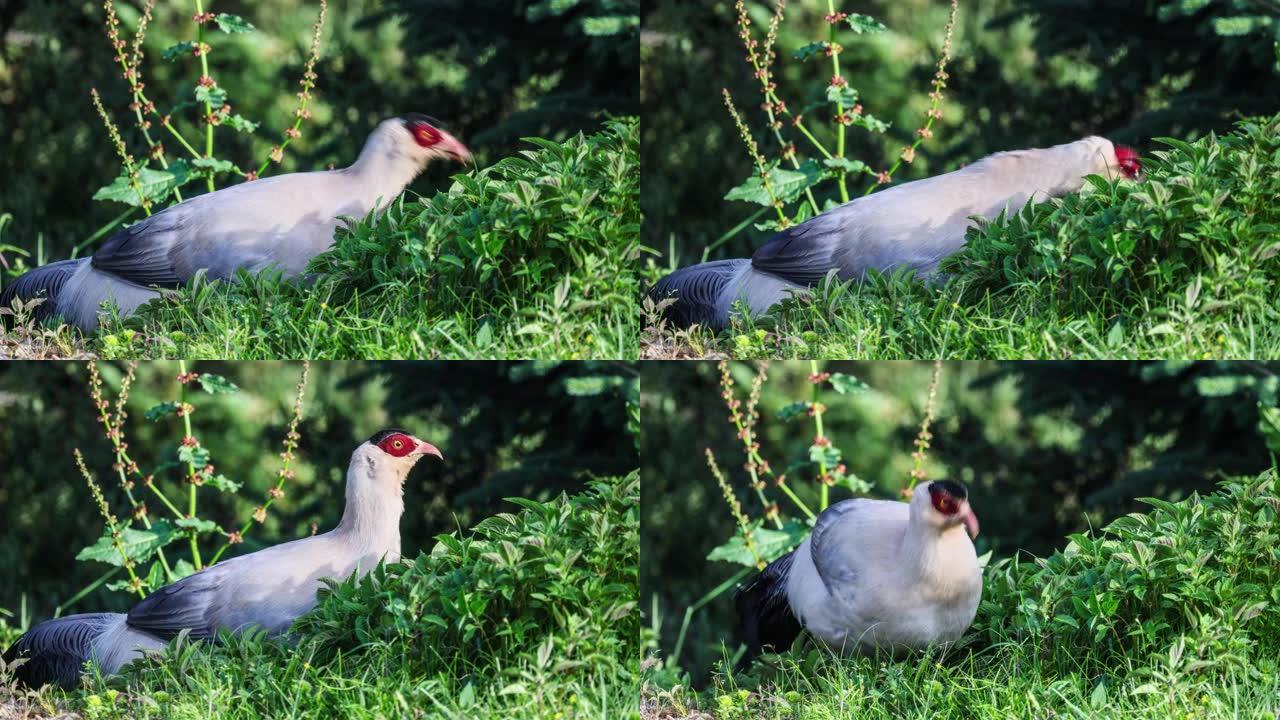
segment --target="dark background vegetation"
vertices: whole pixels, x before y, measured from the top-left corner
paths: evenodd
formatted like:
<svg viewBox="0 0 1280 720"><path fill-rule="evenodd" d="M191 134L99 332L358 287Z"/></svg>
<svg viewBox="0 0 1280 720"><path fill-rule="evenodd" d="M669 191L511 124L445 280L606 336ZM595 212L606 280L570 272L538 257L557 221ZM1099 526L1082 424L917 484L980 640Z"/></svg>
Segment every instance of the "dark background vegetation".
<svg viewBox="0 0 1280 720"><path fill-rule="evenodd" d="M289 147L278 173L346 166L354 159L370 130L382 118L414 110L438 117L471 147L481 168L526 146L519 138L532 136L562 139L581 130L597 130L607 115L637 114L637 47L639 0L534 0L527 2L440 0L336 0L329 5L311 119L302 125L302 138ZM142 157L146 147L128 109L129 97L104 31L102 2L7 0L0 5L0 215L12 213L12 223L0 232L0 255L13 264L20 249L49 260L67 256L76 245L126 208L122 204L91 201L93 192L116 177L120 163L90 103L89 88L97 87L135 157ZM219 0L205 5L208 12L242 14L258 31L231 37L211 29L211 70L237 112L262 123L252 139L224 128L216 132L217 153L243 167L260 164L290 122L319 4L306 0ZM191 4L158 1L145 45L144 76L147 93L162 111L187 98L200 70L192 57L173 62L160 59L166 46L195 38ZM411 187L421 194L440 188L456 166L432 168ZM116 5L126 39L130 39L143 3L121 0ZM200 132L191 110L174 115L189 140ZM177 143L155 124L152 131L173 151ZM195 182L183 189L189 197L203 186Z"/></svg>
<svg viewBox="0 0 1280 720"><path fill-rule="evenodd" d="M1229 128L1239 117L1280 110L1274 43L1280 31L1280 8L1268 0L1149 0L962 0L943 114L913 162L898 172L895 183L949 171L995 151L1058 144L1096 133L1147 151L1161 147L1153 138L1167 136L1188 139ZM747 178L754 169L721 99L721 87L730 89L767 158L776 156L776 143L765 133L758 83L752 78L737 32L733 1L654 0L645 7L641 47L644 242L664 256L658 262L684 265L700 259L705 247L754 212L756 206L722 200L724 193ZM843 73L861 93L866 111L893 124L886 135L874 136L855 128L849 135L849 157L864 160L877 169L887 167L920 124L928 104L928 86L942 42L948 7L944 0L861 0L839 3L838 10L870 14L890 28L884 35L841 34ZM779 38L779 61L774 65L781 96L793 108L802 108L821 95L831 74L829 64L792 59L795 49L826 36L825 2L790 2ZM749 255L767 233L749 228L713 251L711 258ZM762 37L773 3L747 0L757 39ZM809 124L830 127L826 108L811 111Z"/></svg>
<svg viewBox="0 0 1280 720"><path fill-rule="evenodd" d="M374 432L388 426L400 426L439 446L445 460L421 462L406 481L402 544L406 557L432 549L434 535L469 527L485 516L519 509L502 499L513 495L545 500L563 491L579 492L592 476L622 475L636 468L636 443L627 428L626 394L638 371L618 363L423 362L313 364L306 394L295 480L286 483L286 497L272 508L264 525L255 525L229 556L310 534L313 522L322 533L337 523L343 508L343 483L351 452ZM127 516L127 505L115 480L111 448L96 420L86 386L87 368L80 363L12 362L0 366L0 459L0 607L16 613L25 597L28 612L39 620L108 567L74 560L75 553L101 536L103 523L74 464L72 450L79 447L118 515ZM194 392L193 428L220 472L246 486L233 498L204 487L200 493L200 514L227 529L241 525L275 482L281 443L289 418L301 364L199 362L188 369L225 375L242 388L237 394L212 396ZM183 432L181 422L171 416L154 423L143 418L146 408L176 397L177 363L141 363L126 426L129 451L146 472L171 458ZM99 590L76 605L70 612L121 608L130 596ZM124 366L99 364L108 386L117 386ZM153 518L162 514L151 498ZM203 549L206 562L214 546Z"/></svg>
<svg viewBox="0 0 1280 720"><path fill-rule="evenodd" d="M976 545L998 558L1025 551L1044 556L1065 545L1068 533L1099 527L1122 514L1144 509L1138 498L1151 496L1173 500L1210 489L1225 476L1258 473L1272 464L1257 428L1259 397L1276 398L1278 363L956 362L943 364L926 472L929 479L950 478L967 484L982 530ZM748 487L742 448L723 404L715 363L649 363L642 364L642 503L641 604L646 613L658 612L658 654L664 658L672 651L685 609L740 567L704 558L733 534L735 524L704 459L704 448L712 449L751 518L761 517L759 503ZM853 473L872 484L876 496L894 498L910 477L913 444L924 410L933 364L928 362L830 362L823 369L851 374L870 384L871 391L851 396L824 389L825 430ZM791 402L809 399L809 362L773 363L762 392L759 440L763 457L778 471L800 463L787 473L792 487L813 508L817 494L806 456L815 428L807 418L781 422L776 413ZM694 615L679 665L701 683L722 654L732 655L738 644L730 592ZM732 363L739 398L745 401L753 365ZM850 496L847 490L832 490L832 503ZM776 490L771 493L787 510L791 506Z"/></svg>

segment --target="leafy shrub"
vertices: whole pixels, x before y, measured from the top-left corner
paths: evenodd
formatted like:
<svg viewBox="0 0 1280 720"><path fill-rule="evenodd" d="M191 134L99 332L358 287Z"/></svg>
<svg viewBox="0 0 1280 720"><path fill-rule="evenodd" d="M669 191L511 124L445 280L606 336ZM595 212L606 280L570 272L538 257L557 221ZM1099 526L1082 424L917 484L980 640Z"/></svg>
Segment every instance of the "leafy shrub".
<svg viewBox="0 0 1280 720"><path fill-rule="evenodd" d="M1139 183L1089 180L1095 191L1071 194L1059 202L1043 203L1001 222L989 223L969 234L966 251L956 256L949 267L962 273L969 293L995 292L1051 278L1054 287L1041 289L1058 312L1093 306L1105 312L1135 312L1150 300L1176 292L1184 295L1186 309L1256 311L1267 300L1266 290L1280 280L1278 229L1280 222L1280 115L1268 119L1240 122L1236 131L1220 138L1211 134L1193 143L1164 139L1170 150L1155 152L1146 165L1146 177Z"/></svg>
<svg viewBox="0 0 1280 720"><path fill-rule="evenodd" d="M319 274L311 284L284 282L277 276L239 274L236 284L196 282L162 302L148 304L129 325L143 327L145 341L121 343L117 327L103 337L101 351L113 355L168 353L241 357L398 357L446 354L505 355L572 358L635 356L638 329L633 306L641 291L634 267L639 251L638 118L610 121L602 132L586 137L579 135L563 143L529 138L538 148L505 159L488 168L457 176L453 187L415 205L401 200L379 217L370 217L339 233L333 248L312 261L311 270Z"/></svg>
<svg viewBox="0 0 1280 720"><path fill-rule="evenodd" d="M1132 513L1114 521L1098 534L1074 534L1066 549L1033 564L1004 559L987 568L983 599L974 628L981 637L994 642L1031 640L1045 653L1060 659L1074 656L1098 665L1085 671L1099 671L1137 664L1157 666L1172 677L1196 678L1198 673L1243 669L1256 657L1275 657L1280 645L1280 482L1274 469L1253 478L1223 482L1220 492L1172 503L1152 498L1144 500L1154 507L1149 513Z"/></svg>

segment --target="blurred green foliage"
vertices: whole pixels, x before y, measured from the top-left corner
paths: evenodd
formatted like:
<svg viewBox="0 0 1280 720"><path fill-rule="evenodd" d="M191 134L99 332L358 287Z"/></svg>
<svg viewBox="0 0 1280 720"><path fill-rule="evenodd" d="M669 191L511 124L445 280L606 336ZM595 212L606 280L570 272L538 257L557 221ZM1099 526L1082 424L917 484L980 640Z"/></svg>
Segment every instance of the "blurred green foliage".
<svg viewBox="0 0 1280 720"><path fill-rule="evenodd" d="M910 165L905 165L893 180L899 183L951 170L995 151L1057 144L1095 133L1148 150L1154 137L1192 138L1227 128L1242 115L1273 113L1280 107L1275 45L1280 29L1280 7L1268 0L1155 0L1139 3L1116 0L987 0L962 3L942 116ZM752 208L723 200L725 193L751 175L753 165L721 100L721 87L730 89L767 158L777 157L778 146L766 128L758 90L738 37L733 3L725 0L703 3L657 0L646 8L641 43L641 103L645 119L643 140L645 244L661 253L660 267L684 265L701 259L705 249L751 214ZM868 112L893 124L885 135L851 132L848 156L884 169L898 156L929 109L928 86L941 44L948 6L939 0L869 0L839 5L837 9L868 14L886 23L889 32L873 35L841 34L843 71ZM778 37L779 59L774 68L780 96L796 109L824 96L830 69L794 59L795 51L826 35L825 3L790 3ZM748 256L768 233L749 228L712 249L711 258ZM757 37L762 37L773 3L751 0L746 3ZM788 140L804 141L784 127Z"/></svg>
<svg viewBox="0 0 1280 720"><path fill-rule="evenodd" d="M517 151L521 134L558 139L599 124L606 113L635 112L635 83L617 81L636 74L637 1L516 3L504 13L493 3L346 0L331 5L323 35L312 116L273 172L290 172L350 164L377 121L388 116L417 110L438 117L473 149L481 166ZM7 140L0 158L0 210L14 215L3 241L33 255L26 264L62 258L123 209L118 204L92 202L93 192L117 176L119 161L89 101L90 87L97 87L135 157L142 157L146 147L128 109L130 97L104 32L102 3L85 0L56 3L15 0L0 7L0 136ZM304 0L223 1L205 9L243 16L257 32L209 37L211 74L229 94L236 111L263 123L252 136L221 127L216 132L217 153L243 167L258 166L291 123L318 4ZM200 69L191 58L164 61L162 49L195 38L190 5L159 1L147 35L143 65L146 91L162 113L189 96ZM142 5L124 1L116 4L125 38L131 37ZM452 168L432 168L411 187L421 194L440 187ZM195 110L174 113L175 124L188 139L203 135ZM151 134L171 146L176 142L156 125ZM11 267L18 253L4 253Z"/></svg>
<svg viewBox="0 0 1280 720"><path fill-rule="evenodd" d="M401 426L441 447L446 460L419 464L405 483L406 511L401 526L405 555L432 547L434 535L468 526L508 505L501 498L519 496L544 500L564 490L574 491L592 476L624 474L635 468L637 450L629 434L626 401L637 380L633 371L617 363L316 363L304 401L300 445L285 496L230 554L244 553L331 527L341 516L344 479L351 452L372 433L387 426ZM17 610L25 596L29 612L39 619L102 572L103 565L75 562L75 553L101 535L102 521L71 456L79 447L118 515L126 506L112 470L113 455L94 414L82 364L34 362L0 366L0 455L7 465L0 486L0 607ZM221 474L245 485L238 495L202 491L200 515L228 529L240 526L275 483L280 449L301 368L297 363L196 363L188 369L222 374L241 387L239 393L198 398L192 420L195 433L211 452ZM129 451L145 473L171 459L183 433L181 423L144 420L144 409L175 397L177 363L144 363L139 367L126 424ZM76 605L76 610L120 608L128 597L97 592ZM101 364L106 385L114 387L123 375L120 365ZM152 502L152 517L163 514Z"/></svg>
<svg viewBox="0 0 1280 720"><path fill-rule="evenodd" d="M973 362L943 364L925 476L930 479L947 478L966 483L982 527L977 549L1003 557L1025 550L1042 556L1064 545L1066 536L1142 508L1136 498L1148 496L1177 500L1194 490L1207 491L1225 474L1256 474L1271 464L1259 427L1260 409L1276 406L1280 363ZM658 631L655 648L663 659L672 649L685 609L738 569L735 565L707 561L707 554L734 534L735 524L702 455L710 447L752 519L763 514L743 468L744 452L722 402L716 366L710 363L645 363L642 367L642 474L644 478L640 601ZM822 390L824 430L852 472L873 487L872 495L894 497L910 478L913 444L925 407L932 363L900 362L828 363L822 369L854 375L873 389L853 396ZM777 415L795 401L810 399L809 362L771 364L761 392L758 437L762 455L811 508L817 499L809 453L815 427L803 415L785 423ZM732 656L738 642L731 598L727 593L693 616L682 657L671 660L700 684L721 656ZM755 371L750 364L730 364L742 398ZM849 492L835 488L832 503L849 496Z"/></svg>

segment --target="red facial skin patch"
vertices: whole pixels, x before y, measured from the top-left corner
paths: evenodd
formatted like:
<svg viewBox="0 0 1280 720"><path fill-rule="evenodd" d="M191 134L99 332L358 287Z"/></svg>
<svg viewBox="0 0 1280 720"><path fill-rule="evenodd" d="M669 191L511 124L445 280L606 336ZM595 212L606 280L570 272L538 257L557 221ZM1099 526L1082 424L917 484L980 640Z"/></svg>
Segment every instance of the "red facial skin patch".
<svg viewBox="0 0 1280 720"><path fill-rule="evenodd" d="M407 455L415 449L416 445L414 441L405 434L395 433L388 436L378 443L378 447L388 454L397 457L403 457Z"/></svg>
<svg viewBox="0 0 1280 720"><path fill-rule="evenodd" d="M430 125L423 123L419 123L414 126L413 134L416 142L421 146L425 148L431 148L442 140L440 132Z"/></svg>
<svg viewBox="0 0 1280 720"><path fill-rule="evenodd" d="M931 501L935 509L944 515L950 516L958 512L959 508L959 503L952 497L944 491L938 490L930 490Z"/></svg>
<svg viewBox="0 0 1280 720"><path fill-rule="evenodd" d="M1115 148L1117 163L1128 179L1134 179L1141 174L1142 169L1140 160L1138 154L1133 148L1122 145L1116 145Z"/></svg>

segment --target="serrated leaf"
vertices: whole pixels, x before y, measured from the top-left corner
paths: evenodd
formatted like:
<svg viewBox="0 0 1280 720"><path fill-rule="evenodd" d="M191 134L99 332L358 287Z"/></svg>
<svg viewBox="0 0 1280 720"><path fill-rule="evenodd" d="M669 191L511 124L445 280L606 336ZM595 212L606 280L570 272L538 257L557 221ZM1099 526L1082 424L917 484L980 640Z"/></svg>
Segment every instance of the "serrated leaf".
<svg viewBox="0 0 1280 720"><path fill-rule="evenodd" d="M809 527L804 523L795 519L786 521L781 529L767 528L756 526L752 527L752 538L756 552L764 562L769 562L779 557L798 544L808 535ZM729 541L714 549L707 556L707 560L722 561L752 567L756 566L755 559L741 534L735 534Z"/></svg>
<svg viewBox="0 0 1280 720"><path fill-rule="evenodd" d="M239 132L252 133L256 131L260 124L251 121L238 114L233 114L221 119L221 126L229 127Z"/></svg>
<svg viewBox="0 0 1280 720"><path fill-rule="evenodd" d="M163 402L148 408L145 412L145 417L147 420L154 421L175 413L179 407L178 403L172 402Z"/></svg>
<svg viewBox="0 0 1280 720"><path fill-rule="evenodd" d="M220 30L225 33L232 34L253 32L256 28L245 19L237 15L226 13L220 13L213 18L218 25Z"/></svg>
<svg viewBox="0 0 1280 720"><path fill-rule="evenodd" d="M213 394L229 394L237 392L239 389L236 385L224 377L219 375L208 373L201 373L198 378L202 388L206 393Z"/></svg>
<svg viewBox="0 0 1280 720"><path fill-rule="evenodd" d="M810 403L805 401L791 402L776 413L779 420L788 421L797 417L806 416L810 407Z"/></svg>
<svg viewBox="0 0 1280 720"><path fill-rule="evenodd" d="M829 379L834 389L841 394L855 394L864 392L872 389L866 383L854 376L841 373L833 373Z"/></svg>
<svg viewBox="0 0 1280 720"><path fill-rule="evenodd" d="M823 172L820 165L814 160L806 160L797 170L792 170L773 167L768 174L774 193L782 203L790 202L799 196L807 189L815 185L823 179ZM724 199L748 202L772 207L773 202L765 188L763 181L759 176L753 176L745 182L727 192Z"/></svg>
<svg viewBox="0 0 1280 720"><path fill-rule="evenodd" d="M162 58L166 60L173 60L182 56L189 55L195 50L196 46L193 42L185 41L171 46L165 49L162 53Z"/></svg>
<svg viewBox="0 0 1280 720"><path fill-rule="evenodd" d="M860 161L842 157L832 157L823 160L823 165L832 170L853 174L865 172L868 166L864 163Z"/></svg>
<svg viewBox="0 0 1280 720"><path fill-rule="evenodd" d="M210 110L215 110L222 107L225 103L227 96L227 92L223 89L217 86L211 87L198 86L196 86L194 95L197 102L204 103L208 103Z"/></svg>
<svg viewBox="0 0 1280 720"><path fill-rule="evenodd" d="M170 166L173 170L158 170L144 167L138 169L138 188L147 200L154 203L164 199L172 190L187 181L186 166L175 163ZM119 202L135 207L142 205L139 195L126 171L122 167L122 172L111 184L99 188L93 196L93 200L103 200Z"/></svg>
<svg viewBox="0 0 1280 720"><path fill-rule="evenodd" d="M828 43L820 41L807 44L796 50L794 54L795 59L803 61L808 59L816 55L825 55Z"/></svg>
<svg viewBox="0 0 1280 720"><path fill-rule="evenodd" d="M841 454L839 450L833 445L829 444L822 446L814 444L809 447L809 455L810 461L816 464L822 463L829 469L834 467L840 462Z"/></svg>
<svg viewBox="0 0 1280 720"><path fill-rule="evenodd" d="M199 518L180 518L173 522L174 526L180 529L202 533L213 532L219 530L218 524L213 522Z"/></svg>
<svg viewBox="0 0 1280 720"><path fill-rule="evenodd" d="M872 17L856 13L850 13L847 19L847 22L851 30L858 34L874 34L886 31L887 27L882 23Z"/></svg>
<svg viewBox="0 0 1280 720"><path fill-rule="evenodd" d="M838 103L847 109L853 107L858 102L859 94L857 90L846 85L840 87L832 86L828 86L826 92L827 101L831 103Z"/></svg>
<svg viewBox="0 0 1280 720"><path fill-rule="evenodd" d="M222 492L235 493L242 485L234 481L221 474L217 474L210 477L206 477L204 481L204 485L212 487Z"/></svg>
<svg viewBox="0 0 1280 720"><path fill-rule="evenodd" d="M150 529L123 528L120 532L120 542L126 555L135 563L145 562L160 548L168 544L175 535L173 527L166 521L161 520L154 523ZM123 568L124 562L110 533L106 532L94 544L84 548L76 555L76 559L96 561Z"/></svg>
<svg viewBox="0 0 1280 720"><path fill-rule="evenodd" d="M207 465L210 457L209 451L201 446L191 447L184 445L178 447L177 455L179 460L184 463L190 463L197 471Z"/></svg>

